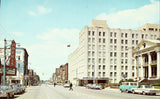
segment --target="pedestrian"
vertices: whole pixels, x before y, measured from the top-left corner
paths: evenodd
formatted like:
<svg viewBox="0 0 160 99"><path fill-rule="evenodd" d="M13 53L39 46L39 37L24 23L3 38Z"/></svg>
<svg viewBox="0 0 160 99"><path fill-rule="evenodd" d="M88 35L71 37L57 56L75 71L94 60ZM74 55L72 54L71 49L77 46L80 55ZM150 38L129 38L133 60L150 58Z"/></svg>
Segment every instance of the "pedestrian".
<svg viewBox="0 0 160 99"><path fill-rule="evenodd" d="M54 88L56 85L56 83L54 83Z"/></svg>
<svg viewBox="0 0 160 99"><path fill-rule="evenodd" d="M70 84L69 88L70 87L69 91L72 90L73 92L72 83L70 83Z"/></svg>

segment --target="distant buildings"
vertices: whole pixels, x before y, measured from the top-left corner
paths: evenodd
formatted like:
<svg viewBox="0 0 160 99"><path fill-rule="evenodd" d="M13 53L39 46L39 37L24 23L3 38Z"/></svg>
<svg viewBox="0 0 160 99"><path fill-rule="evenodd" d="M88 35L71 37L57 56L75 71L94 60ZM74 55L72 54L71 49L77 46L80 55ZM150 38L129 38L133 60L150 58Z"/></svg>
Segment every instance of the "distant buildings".
<svg viewBox="0 0 160 99"><path fill-rule="evenodd" d="M67 83L68 81L68 63L64 64L66 65L61 65L58 69L57 67L54 74L53 72L52 78L53 82L58 83Z"/></svg>
<svg viewBox="0 0 160 99"><path fill-rule="evenodd" d="M97 84L98 82L104 80L102 81L109 79L110 83L118 83L125 75L126 79L134 79L137 77L136 72L136 67L134 59L132 52L141 40L148 39L154 40L160 37L160 25L152 24L147 24L141 27L136 30L126 29L113 29L108 27L106 23L106 21L100 20L92 20L90 26L85 26L81 31L79 34L79 45L77 49L72 53L69 55L68 64L68 80L76 84L78 83L79 85L83 83L93 83L95 80Z"/></svg>

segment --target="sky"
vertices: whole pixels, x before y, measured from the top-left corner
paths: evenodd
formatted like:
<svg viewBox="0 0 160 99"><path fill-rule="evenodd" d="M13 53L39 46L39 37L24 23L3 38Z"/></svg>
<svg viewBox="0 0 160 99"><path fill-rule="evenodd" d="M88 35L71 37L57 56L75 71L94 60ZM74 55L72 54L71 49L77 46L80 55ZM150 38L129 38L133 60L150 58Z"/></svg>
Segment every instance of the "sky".
<svg viewBox="0 0 160 99"><path fill-rule="evenodd" d="M29 55L29 68L34 70L40 77L41 80L46 80L50 79L52 75L55 71L55 68L59 68L59 66L64 64L68 62L68 57L78 46L79 37L79 33L85 25L89 26L91 20L107 20L107 23L110 28L133 29L133 30L147 23L156 24L160 24L160 0L1 0L0 15L0 47L3 47L3 41L5 37L8 40L14 40L27 50ZM71 47L67 47L70 43Z"/></svg>

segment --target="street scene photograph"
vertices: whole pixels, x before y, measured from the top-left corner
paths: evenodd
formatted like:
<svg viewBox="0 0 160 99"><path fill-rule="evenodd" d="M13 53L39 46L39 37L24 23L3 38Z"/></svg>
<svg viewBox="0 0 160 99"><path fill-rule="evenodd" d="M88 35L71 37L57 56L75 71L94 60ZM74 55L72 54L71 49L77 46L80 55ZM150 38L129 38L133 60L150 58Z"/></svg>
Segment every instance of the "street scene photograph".
<svg viewBox="0 0 160 99"><path fill-rule="evenodd" d="M0 99L160 99L160 0L0 0Z"/></svg>

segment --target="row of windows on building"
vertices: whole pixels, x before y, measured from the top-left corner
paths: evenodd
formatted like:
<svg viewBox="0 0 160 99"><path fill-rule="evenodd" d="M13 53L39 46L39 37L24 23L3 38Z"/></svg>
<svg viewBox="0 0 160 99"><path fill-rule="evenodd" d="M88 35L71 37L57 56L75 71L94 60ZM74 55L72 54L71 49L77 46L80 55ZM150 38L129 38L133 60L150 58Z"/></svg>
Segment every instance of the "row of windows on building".
<svg viewBox="0 0 160 99"><path fill-rule="evenodd" d="M117 72L110 72L110 77L117 77ZM123 75L127 75L125 76L128 77L128 72L121 72L121 78ZM133 71L132 73L132 77L136 76L135 75Z"/></svg>
<svg viewBox="0 0 160 99"><path fill-rule="evenodd" d="M104 59L99 58L98 61L98 63L102 63L105 64L106 63L106 59L102 58ZM89 59L88 57L88 64L91 64L91 61L94 65L95 61L95 58L92 58L92 62L90 57Z"/></svg>
<svg viewBox="0 0 160 99"><path fill-rule="evenodd" d="M132 33L132 38L138 38L139 35L141 35L142 40L143 39L146 38L147 39L148 38L148 34L139 34ZM110 32L110 37L117 37L117 33L115 32ZM91 31L88 31L88 36L95 36L95 32L93 30L91 34ZM121 33L121 35L122 39L123 37L127 38L128 37L128 33ZM98 32L98 35L101 36L105 36L105 32ZM156 39L156 35L151 35L152 40L153 39Z"/></svg>
<svg viewBox="0 0 160 99"><path fill-rule="evenodd" d="M98 72L98 76L101 77L101 73L104 78L105 76L105 72ZM91 74L93 78L94 76L94 72L88 72L88 74L89 78Z"/></svg>
<svg viewBox="0 0 160 99"><path fill-rule="evenodd" d="M106 66L104 65L99 65L98 68L98 70L102 70L100 69L105 70ZM92 69L93 71L95 66L93 65L91 65L93 66L89 65L88 64L88 69L91 70Z"/></svg>

